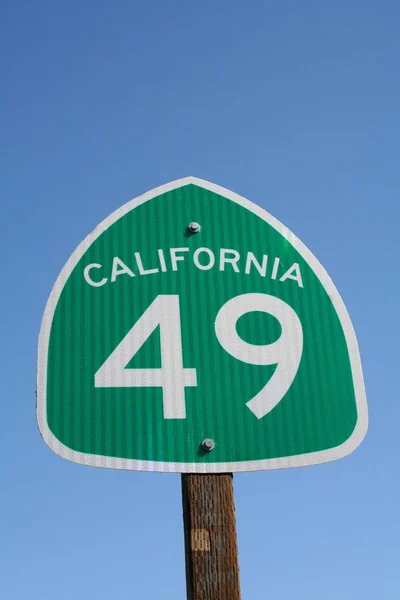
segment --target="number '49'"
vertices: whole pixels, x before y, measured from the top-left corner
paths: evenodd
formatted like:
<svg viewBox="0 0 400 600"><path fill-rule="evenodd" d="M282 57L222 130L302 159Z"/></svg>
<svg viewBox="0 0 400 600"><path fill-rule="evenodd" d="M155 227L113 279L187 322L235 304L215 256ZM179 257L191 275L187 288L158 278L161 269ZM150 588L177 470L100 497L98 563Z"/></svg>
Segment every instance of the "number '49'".
<svg viewBox="0 0 400 600"><path fill-rule="evenodd" d="M219 342L226 352L240 361L254 365L277 365L273 375L266 384L246 405L259 420L269 413L283 398L293 382L299 367L303 346L303 333L300 321L295 311L284 301L271 295L259 293L249 293L236 296L223 305L216 316L215 325L215 332ZM161 387L163 392L163 413L165 419L186 419L185 387L197 387L196 368L183 368L183 363L179 295L158 295L98 370L95 374L95 387ZM278 340L270 344L256 345L245 342L237 333L236 326L238 319L245 314L254 311L260 311L273 315L281 324L281 334ZM160 329L161 368L125 368L158 325Z"/></svg>

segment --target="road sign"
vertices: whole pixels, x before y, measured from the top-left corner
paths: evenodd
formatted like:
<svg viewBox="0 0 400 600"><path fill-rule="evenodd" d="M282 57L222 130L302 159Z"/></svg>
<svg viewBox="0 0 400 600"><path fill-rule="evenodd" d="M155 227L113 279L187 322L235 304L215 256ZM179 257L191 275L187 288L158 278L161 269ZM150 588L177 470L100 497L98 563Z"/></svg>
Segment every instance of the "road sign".
<svg viewBox="0 0 400 600"><path fill-rule="evenodd" d="M283 225L258 206L228 190L190 176L157 188L124 205L101 223L76 249L59 275L46 306L39 341L37 402L38 422L43 439L58 455L81 464L136 470L209 473L255 470L316 464L340 458L354 451L367 432L367 407L357 342L348 313L333 283L313 254Z"/></svg>

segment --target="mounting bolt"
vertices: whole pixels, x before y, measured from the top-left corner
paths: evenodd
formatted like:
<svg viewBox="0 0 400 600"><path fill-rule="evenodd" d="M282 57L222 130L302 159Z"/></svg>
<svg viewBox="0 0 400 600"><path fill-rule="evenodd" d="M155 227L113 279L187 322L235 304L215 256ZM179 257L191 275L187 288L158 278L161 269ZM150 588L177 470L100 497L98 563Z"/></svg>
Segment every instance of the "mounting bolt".
<svg viewBox="0 0 400 600"><path fill-rule="evenodd" d="M193 233L198 233L200 230L200 224L196 222L191 222L188 227L189 231Z"/></svg>
<svg viewBox="0 0 400 600"><path fill-rule="evenodd" d="M215 447L215 443L213 439L209 438L205 438L207 439L204 439L201 445L202 449L207 452L208 452L212 451Z"/></svg>

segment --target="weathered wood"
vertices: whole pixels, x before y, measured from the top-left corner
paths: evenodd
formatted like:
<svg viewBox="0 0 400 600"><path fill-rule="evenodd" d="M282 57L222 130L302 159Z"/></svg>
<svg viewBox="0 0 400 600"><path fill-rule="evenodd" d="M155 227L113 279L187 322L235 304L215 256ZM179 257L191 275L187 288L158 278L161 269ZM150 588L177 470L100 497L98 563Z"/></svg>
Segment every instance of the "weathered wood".
<svg viewBox="0 0 400 600"><path fill-rule="evenodd" d="M240 600L240 592L237 541L233 487L233 474L214 474L210 475L182 474L182 483L183 515L184 522L187 595L188 600Z"/></svg>

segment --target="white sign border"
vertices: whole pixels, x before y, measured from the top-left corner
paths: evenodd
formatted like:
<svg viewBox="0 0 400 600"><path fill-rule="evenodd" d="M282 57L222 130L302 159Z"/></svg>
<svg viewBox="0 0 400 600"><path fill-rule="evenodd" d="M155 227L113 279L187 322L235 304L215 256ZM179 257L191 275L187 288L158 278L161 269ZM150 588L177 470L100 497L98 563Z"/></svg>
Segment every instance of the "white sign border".
<svg viewBox="0 0 400 600"><path fill-rule="evenodd" d="M359 350L354 330L347 310L336 288L326 271L307 247L289 230L265 210L237 194L217 185L195 177L190 176L166 184L149 191L125 204L102 221L80 244L64 266L56 281L48 299L42 321L38 346L37 399L37 421L40 432L45 442L56 454L70 461L84 465L106 468L157 472L194 473L211 473L252 471L314 465L332 461L346 456L357 448L365 436L368 426L368 411ZM193 184L222 196L246 208L268 223L290 242L310 266L326 290L336 310L344 332L348 348L353 378L357 411L357 423L350 437L341 445L325 450L298 455L277 458L238 462L194 463L147 461L110 457L79 452L68 447L56 438L47 424L46 413L47 360L50 335L54 313L64 286L77 263L96 239L115 222L131 210L160 195L189 184Z"/></svg>

